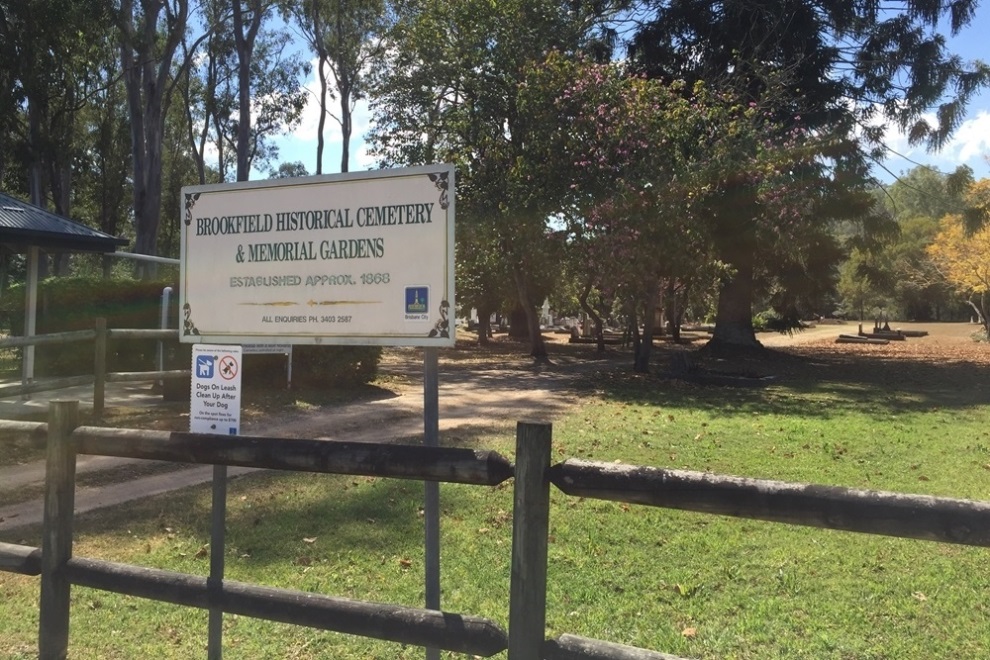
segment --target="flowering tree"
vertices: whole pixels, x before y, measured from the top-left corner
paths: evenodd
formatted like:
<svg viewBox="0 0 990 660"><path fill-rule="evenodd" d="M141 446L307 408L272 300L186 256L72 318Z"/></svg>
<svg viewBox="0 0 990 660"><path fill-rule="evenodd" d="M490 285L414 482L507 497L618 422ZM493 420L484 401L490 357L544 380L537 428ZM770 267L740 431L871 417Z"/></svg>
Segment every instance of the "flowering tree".
<svg viewBox="0 0 990 660"><path fill-rule="evenodd" d="M969 304L976 312L986 334L990 338L990 225L984 224L974 232L967 231L966 218L959 214L948 214L940 220L939 231L927 252L935 265L948 282L959 292L966 297ZM968 197L972 216L985 215L990 197L990 179L983 179L971 185Z"/></svg>
<svg viewBox="0 0 990 660"><path fill-rule="evenodd" d="M486 226L479 232L461 231L458 236L484 235L491 238L526 316L532 357L541 360L548 358L536 310L547 291L534 277L554 265L546 255L554 248L554 231L539 182L544 178L524 176L536 168L533 134L541 129L535 118L520 107L521 82L528 67L552 49L573 53L591 48L596 43L595 30L614 3L595 0L561 3L549 0L463 1L425 0L401 5L389 37L392 45L378 62L371 78L375 127L369 136L372 153L385 165L407 165L449 161L457 164L457 197L459 226L476 223Z"/></svg>
<svg viewBox="0 0 990 660"><path fill-rule="evenodd" d="M743 190L761 205L767 227L777 234L776 240L795 247L794 267L813 263L812 254L828 237L807 230L805 217L824 209L827 201L817 174L822 153L847 148L844 143L803 131L797 116L787 124L774 121L757 103L740 103L731 95L712 92L699 82L688 90L683 83L665 84L658 80L628 75L614 64L597 65L552 54L544 64L533 68L526 81L521 107L544 130L531 136L542 145L544 157L518 161L511 174L515 181L527 181L542 197L548 213L555 209L569 222L573 247L598 275L598 287L626 301L627 313L643 322L643 336L634 336L636 370L648 370L654 318L662 291L684 290L696 281L709 281L715 272L727 277L733 271L716 257L723 212L739 202L728 195Z"/></svg>

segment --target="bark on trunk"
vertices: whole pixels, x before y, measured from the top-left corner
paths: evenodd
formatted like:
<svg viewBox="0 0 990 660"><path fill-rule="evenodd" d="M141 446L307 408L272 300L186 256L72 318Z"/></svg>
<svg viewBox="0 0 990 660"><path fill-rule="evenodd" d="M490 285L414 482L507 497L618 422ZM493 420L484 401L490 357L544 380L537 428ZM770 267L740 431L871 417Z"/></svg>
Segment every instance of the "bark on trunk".
<svg viewBox="0 0 990 660"><path fill-rule="evenodd" d="M752 321L753 282L751 265L741 267L737 265L737 274L722 285L719 294L715 328L709 347L728 350L761 348L762 344L757 341Z"/></svg>
<svg viewBox="0 0 990 660"><path fill-rule="evenodd" d="M664 296L664 314L670 325L671 338L674 343L680 342L680 332L683 313L682 305L680 303L681 296L673 283L669 283Z"/></svg>
<svg viewBox="0 0 990 660"><path fill-rule="evenodd" d="M530 347L530 355L535 359L542 362L548 361L548 355L539 325L539 317L530 295L524 273L520 272L520 268L513 268L513 275L517 289L520 304L525 312L529 331Z"/></svg>
<svg viewBox="0 0 990 660"><path fill-rule="evenodd" d="M657 304L658 296L654 288L654 293L646 297L644 301L644 319L642 336L640 336L637 328L634 337L634 371L638 373L649 373L655 323L655 312Z"/></svg>
<svg viewBox="0 0 990 660"><path fill-rule="evenodd" d="M319 175L323 174L323 159L325 147L325 129L327 109L328 85L328 81L325 68L327 64L328 56L322 49L319 54L318 67L318 75L320 86L320 116L318 121L317 144L316 170L315 174Z"/></svg>
<svg viewBox="0 0 990 660"><path fill-rule="evenodd" d="M594 322L597 347L597 353L605 353L605 348L603 330L603 322L601 318L589 304L587 300L591 289L591 284L587 283L583 289L579 298L579 302L582 309Z"/></svg>
<svg viewBox="0 0 990 660"><path fill-rule="evenodd" d="M735 241L726 242L721 251L722 260L736 269L733 275L723 280L719 293L714 333L706 348L717 351L726 351L749 350L763 348L756 338L752 322L752 311L754 295L754 283L753 279L755 252L755 238L750 231L735 231Z"/></svg>
<svg viewBox="0 0 990 660"><path fill-rule="evenodd" d="M491 310L478 310L478 341L480 346L487 346L491 343L489 340L492 334L491 327Z"/></svg>

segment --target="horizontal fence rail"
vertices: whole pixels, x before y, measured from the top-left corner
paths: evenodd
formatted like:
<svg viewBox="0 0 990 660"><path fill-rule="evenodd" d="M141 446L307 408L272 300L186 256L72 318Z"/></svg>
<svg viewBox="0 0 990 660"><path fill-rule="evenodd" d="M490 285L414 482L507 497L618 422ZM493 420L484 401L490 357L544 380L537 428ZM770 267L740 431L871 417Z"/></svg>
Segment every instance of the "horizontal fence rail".
<svg viewBox="0 0 990 660"><path fill-rule="evenodd" d="M518 423L515 466L495 451L326 440L214 435L78 426L78 402L52 402L48 423L0 421L0 442L39 442L43 433L50 432L43 549L0 542L0 570L41 577L40 657L59 657L68 640L69 584L74 584L175 603L458 652L486 656L508 649L508 660L680 660L671 655L567 634L546 640L547 569L551 484L568 495L872 534L990 547L990 502L804 484L653 467L569 459L551 466L551 425ZM196 463L438 481L494 486L514 476L513 522L508 635L495 623L480 617L259 586L71 556L76 453Z"/></svg>
<svg viewBox="0 0 990 660"><path fill-rule="evenodd" d="M91 385L96 381L94 375L80 375L45 380L0 387L0 397L4 397L48 391L80 386Z"/></svg>
<svg viewBox="0 0 990 660"><path fill-rule="evenodd" d="M178 340L178 329L123 329L113 328L106 330L107 339L143 339L166 340Z"/></svg>
<svg viewBox="0 0 990 660"><path fill-rule="evenodd" d="M224 580L217 590L208 585L209 578L84 558L72 558L66 563L65 572L72 584L181 605L208 609L217 600L224 612L374 638L389 641L487 657L507 648L507 635L495 622L479 617L389 604L373 603L298 591L265 587Z"/></svg>
<svg viewBox="0 0 990 660"><path fill-rule="evenodd" d="M824 528L986 547L990 547L990 502L755 479L698 472L569 459L549 469L551 483L569 495Z"/></svg>
<svg viewBox="0 0 990 660"><path fill-rule="evenodd" d="M29 346L37 346L51 344L69 343L74 342L92 340L96 338L96 330L80 330L27 336L7 337L0 340L0 348L13 348ZM173 335L178 333L173 331Z"/></svg>
<svg viewBox="0 0 990 660"><path fill-rule="evenodd" d="M109 372L105 374L105 378L106 382L138 382L154 380L173 379L188 378L190 375L190 370L166 370L162 371L132 372Z"/></svg>
<svg viewBox="0 0 990 660"><path fill-rule="evenodd" d="M543 648L543 660L685 660L684 658L654 651L567 634L564 634L555 639L545 641Z"/></svg>
<svg viewBox="0 0 990 660"><path fill-rule="evenodd" d="M97 318L94 329L18 337L0 338L0 349L57 344L94 340L94 375L72 376L0 387L0 397L15 396L88 385L94 385L93 406L95 414L101 414L105 406L105 389L108 382L143 382L187 378L191 375L189 370L163 370L140 372L106 372L107 342L112 339L140 339L164 341L178 339L178 329L107 329L105 318Z"/></svg>
<svg viewBox="0 0 990 660"><path fill-rule="evenodd" d="M10 420L0 420L0 446L42 448L46 446L48 434L48 425L44 422L34 422Z"/></svg>
<svg viewBox="0 0 990 660"><path fill-rule="evenodd" d="M0 570L31 576L41 575L41 548L0 542Z"/></svg>
<svg viewBox="0 0 990 660"><path fill-rule="evenodd" d="M513 465L495 451L414 445L250 436L237 436L136 430L81 426L71 435L78 453L180 462L396 478L491 486L499 484L513 476Z"/></svg>

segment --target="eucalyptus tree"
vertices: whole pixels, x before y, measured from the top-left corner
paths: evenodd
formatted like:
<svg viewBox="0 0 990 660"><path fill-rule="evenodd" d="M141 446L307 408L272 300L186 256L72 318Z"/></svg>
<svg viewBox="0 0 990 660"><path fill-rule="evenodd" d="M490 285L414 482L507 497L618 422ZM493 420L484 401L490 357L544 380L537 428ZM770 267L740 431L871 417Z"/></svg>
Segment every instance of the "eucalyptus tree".
<svg viewBox="0 0 990 660"><path fill-rule="evenodd" d="M528 138L534 127L526 113L519 110L518 97L527 67L554 50L573 54L597 44L595 27L614 6L605 2L560 3L547 0L509 0L505 2L418 0L403 5L389 34L389 45L373 71L374 88L370 95L375 124L368 140L381 163L406 165L448 161L457 164L459 223L483 223L492 226L499 255L507 266L519 303L526 313L531 355L540 360L548 356L540 331L536 306L542 302L527 274L541 272L553 233L549 231L550 214L534 182L508 176L510 169L530 156Z"/></svg>
<svg viewBox="0 0 990 660"><path fill-rule="evenodd" d="M236 159L225 136L229 135L237 104L236 68L230 10L227 0L207 0L200 5L198 16L202 38L194 41L188 32L182 40L183 59L189 64L178 80L186 113L185 124L200 184L223 182ZM217 161L208 165L205 158L212 151ZM218 181L207 181L207 171L212 171Z"/></svg>
<svg viewBox="0 0 990 660"><path fill-rule="evenodd" d="M309 69L293 49L290 35L273 23L272 3L246 3L237 11L230 0L209 0L200 4L198 34L194 42L189 34L183 41L183 67L177 68L176 77L184 101L187 142L195 159L199 183L207 183L208 176L220 182L230 179L245 180L252 169L262 171L277 155L277 148L271 138L292 128L297 124L306 101L300 79ZM234 18L240 15L240 40ZM209 155L215 156L215 162L206 162Z"/></svg>
<svg viewBox="0 0 990 660"><path fill-rule="evenodd" d="M269 0L231 0L233 34L237 58L238 119L236 125L236 181L245 181L249 180L251 142L250 138L251 118L251 80L252 60L254 56L255 44L263 22L270 11L272 4Z"/></svg>
<svg viewBox="0 0 990 660"><path fill-rule="evenodd" d="M1 0L0 5L0 188L7 190L11 189L5 184L5 178L11 163L14 151L23 97L23 91L16 71L19 60L17 35L19 31L9 0Z"/></svg>
<svg viewBox="0 0 990 660"><path fill-rule="evenodd" d="M371 63L383 55L384 37L391 22L392 15L389 0L283 0L281 6L283 15L292 20L317 58L319 115L317 134L316 174L323 174L323 157L325 149L325 125L328 114L340 126L342 146L340 172L349 171L350 145L353 133L353 116L356 104L365 94L367 70ZM329 101L336 96L337 112L331 111Z"/></svg>
<svg viewBox="0 0 990 660"><path fill-rule="evenodd" d="M906 0L898 3L875 0L717 0L644 0L637 15L646 18L636 31L629 54L641 72L666 80L702 80L735 93L752 102L762 102L768 77L787 78L790 92L775 100L773 120L791 119L811 132L846 138L843 149L823 154L818 167L793 173L806 181L805 189L821 198L848 190L854 192L844 216L857 206L863 219L879 218L866 207L864 182L869 178L868 163L884 155L883 135L888 122L908 133L911 143L940 148L963 120L966 104L990 80L990 70L981 62L966 63L947 51L945 38L939 31L943 22L954 35L972 20L977 1ZM725 279L721 288L712 347L758 346L752 327L752 310L758 269L792 249L792 244L779 238L795 233L778 231L787 223L766 214L759 192L743 179L711 215L721 260L733 267L734 275ZM803 225L811 229L816 221L810 217Z"/></svg>
<svg viewBox="0 0 990 660"><path fill-rule="evenodd" d="M173 64L188 25L190 7L188 0L116 0L112 12L119 35L123 78L126 87L131 129L135 238L135 253L155 256L161 218L163 153L162 148L167 113L174 89ZM154 264L138 261L137 272L144 277L150 277L155 271Z"/></svg>
<svg viewBox="0 0 990 660"><path fill-rule="evenodd" d="M113 36L109 32L97 54L99 65L91 72L93 89L80 113L83 147L76 156L74 163L75 175L73 183L74 214L106 233L115 236L129 234L133 195L130 153L130 126L125 85L120 81L121 65ZM113 261L104 255L102 262L103 276L110 276Z"/></svg>
<svg viewBox="0 0 990 660"><path fill-rule="evenodd" d="M105 38L106 6L99 0L68 2L64 0L25 0L0 5L0 32L3 36L0 54L4 69L0 77L3 118L0 122L4 140L20 144L27 161L30 195L34 203L44 207L50 198L58 212L68 215L71 194L71 162L79 148L77 116L92 90L99 49ZM16 146L7 153L18 153Z"/></svg>

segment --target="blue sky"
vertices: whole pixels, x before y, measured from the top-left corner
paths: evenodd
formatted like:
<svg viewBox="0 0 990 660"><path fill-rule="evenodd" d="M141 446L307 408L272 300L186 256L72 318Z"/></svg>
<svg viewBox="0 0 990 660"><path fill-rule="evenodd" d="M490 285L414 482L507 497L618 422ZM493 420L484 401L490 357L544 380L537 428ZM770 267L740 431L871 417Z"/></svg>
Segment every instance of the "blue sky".
<svg viewBox="0 0 990 660"><path fill-rule="evenodd" d="M905 137L892 128L888 133L888 145L900 156L892 154L883 164L889 172L879 167L874 170L879 179L886 182L920 164L936 167L944 172L949 172L964 164L973 168L976 178L990 177L990 89L972 100L967 110L966 119L949 142L939 153L929 153L922 147L909 147ZM304 112L303 121L292 135L279 138L280 162L301 161L310 173L314 173L318 114L316 100L314 96ZM949 50L967 61L978 60L990 61L990 3L979 8L973 21L958 37L948 39ZM373 169L377 165L368 154L362 138L367 131L370 115L366 103L360 102L355 112L353 137L351 143L350 171ZM340 129L335 122L328 120L325 135L327 146L324 158L324 173L336 173L340 171ZM317 86L314 73L306 84L314 93Z"/></svg>
<svg viewBox="0 0 990 660"><path fill-rule="evenodd" d="M957 166L965 164L973 168L976 178L990 177L990 165L987 161L990 156L990 91L984 91L980 96L973 99L968 107L966 120L954 134L949 144L938 153L930 153L921 147L908 147L906 138L892 130L888 134L888 143L892 149L907 158L892 156L884 164L895 174L900 174L909 170L919 163L936 167L945 172L953 171ZM981 60L990 62L990 4L985 4L978 8L973 22L957 37L948 39L949 51L958 55L965 61ZM884 180L890 180L891 176L878 170L877 175Z"/></svg>

